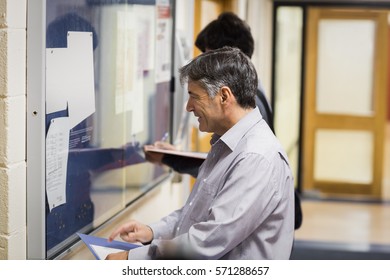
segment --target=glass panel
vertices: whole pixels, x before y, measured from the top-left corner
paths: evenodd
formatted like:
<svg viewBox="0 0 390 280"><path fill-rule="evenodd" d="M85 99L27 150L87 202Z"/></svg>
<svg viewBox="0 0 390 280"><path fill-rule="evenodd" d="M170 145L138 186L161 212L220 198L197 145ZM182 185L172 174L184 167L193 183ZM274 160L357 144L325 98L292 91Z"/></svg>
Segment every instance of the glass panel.
<svg viewBox="0 0 390 280"><path fill-rule="evenodd" d="M88 233L112 217L141 195L153 187L157 181L168 175L168 169L144 161L142 146L161 138L169 129L170 103L171 53L172 20L169 1L131 1L132 4L117 4L118 1L106 0L53 0L47 2L46 102L47 156L47 202L55 201L46 205L46 245L48 258L70 245L77 237L76 232ZM57 187L61 194L53 196L49 191L49 187ZM159 55L155 55L157 48Z"/></svg>
<svg viewBox="0 0 390 280"><path fill-rule="evenodd" d="M374 136L371 132L359 131L346 131L321 129L316 132L315 137L314 169L314 180L339 181L353 183L363 183L368 184L372 182L373 166L373 142Z"/></svg>
<svg viewBox="0 0 390 280"><path fill-rule="evenodd" d="M302 19L303 15L302 7L279 7L277 10L277 23L276 54L276 62L274 102L274 120L275 132L288 154L291 166L294 172L296 179L297 177L299 146L299 128L300 116L301 62Z"/></svg>
<svg viewBox="0 0 390 280"><path fill-rule="evenodd" d="M318 113L345 114L371 116L373 109L373 71L375 27L375 22L372 20L343 20L327 19L319 21L318 38L318 64L316 95L317 100L316 104Z"/></svg>

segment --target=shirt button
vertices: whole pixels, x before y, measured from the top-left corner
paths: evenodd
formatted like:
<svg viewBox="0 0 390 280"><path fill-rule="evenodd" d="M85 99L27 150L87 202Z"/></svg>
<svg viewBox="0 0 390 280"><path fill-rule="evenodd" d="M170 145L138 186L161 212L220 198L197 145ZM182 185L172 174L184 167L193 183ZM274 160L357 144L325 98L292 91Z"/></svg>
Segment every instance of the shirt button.
<svg viewBox="0 0 390 280"><path fill-rule="evenodd" d="M188 204L191 206L192 205L192 201Z"/></svg>
<svg viewBox="0 0 390 280"><path fill-rule="evenodd" d="M180 229L180 227L177 227L177 231L181 230Z"/></svg>

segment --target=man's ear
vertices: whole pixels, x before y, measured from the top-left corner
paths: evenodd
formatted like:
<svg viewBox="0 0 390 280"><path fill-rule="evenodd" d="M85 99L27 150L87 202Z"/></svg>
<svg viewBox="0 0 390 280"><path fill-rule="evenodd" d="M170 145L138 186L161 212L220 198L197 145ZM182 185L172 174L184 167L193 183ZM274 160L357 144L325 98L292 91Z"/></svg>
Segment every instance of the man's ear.
<svg viewBox="0 0 390 280"><path fill-rule="evenodd" d="M229 87L225 86L222 86L220 90L220 94L221 104L225 104L227 102L231 101L231 98L235 97L234 96Z"/></svg>

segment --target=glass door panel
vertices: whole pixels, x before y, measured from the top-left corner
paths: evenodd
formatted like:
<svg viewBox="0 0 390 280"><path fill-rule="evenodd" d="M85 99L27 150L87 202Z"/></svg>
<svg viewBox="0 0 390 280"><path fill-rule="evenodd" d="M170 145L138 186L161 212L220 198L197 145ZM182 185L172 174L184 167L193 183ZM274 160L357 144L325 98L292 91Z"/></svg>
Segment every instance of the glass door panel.
<svg viewBox="0 0 390 280"><path fill-rule="evenodd" d="M316 132L315 139L315 152L314 157L315 161L314 180L319 181L328 181L351 182L367 184L372 183L373 151L373 136L371 132L359 131L348 131L340 130L321 129Z"/></svg>
<svg viewBox="0 0 390 280"><path fill-rule="evenodd" d="M345 114L370 116L373 111L373 79L374 57L374 44L376 25L375 20L347 20L325 19L319 21L318 32L318 60L317 69L316 108L319 113Z"/></svg>

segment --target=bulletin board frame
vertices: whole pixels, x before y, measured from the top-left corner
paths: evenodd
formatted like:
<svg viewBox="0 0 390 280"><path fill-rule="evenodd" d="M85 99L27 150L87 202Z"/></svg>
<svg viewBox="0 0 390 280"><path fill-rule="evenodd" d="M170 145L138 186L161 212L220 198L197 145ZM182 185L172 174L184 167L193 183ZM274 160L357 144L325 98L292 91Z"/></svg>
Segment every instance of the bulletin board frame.
<svg viewBox="0 0 390 280"><path fill-rule="evenodd" d="M46 1L38 0L31 0L27 2L27 108L27 211L27 259L46 259L45 236L45 136L45 71L45 35L44 33L46 21Z"/></svg>

